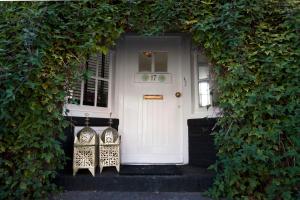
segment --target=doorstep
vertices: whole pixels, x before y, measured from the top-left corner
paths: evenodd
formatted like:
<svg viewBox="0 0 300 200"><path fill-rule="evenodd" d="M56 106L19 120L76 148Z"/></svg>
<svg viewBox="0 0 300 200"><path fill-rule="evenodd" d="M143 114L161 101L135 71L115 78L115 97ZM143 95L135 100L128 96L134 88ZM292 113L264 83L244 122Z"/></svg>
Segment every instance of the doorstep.
<svg viewBox="0 0 300 200"><path fill-rule="evenodd" d="M71 172L60 173L55 180L55 183L59 186L63 187L64 190L69 191L112 191L129 192L133 191L140 192L199 192L207 190L212 185L214 174L206 169L200 167L187 165L180 166L176 166L181 170L181 175L121 175L116 172L115 168L104 168L103 172L100 174L98 169L94 178L87 170L79 170L75 177Z"/></svg>

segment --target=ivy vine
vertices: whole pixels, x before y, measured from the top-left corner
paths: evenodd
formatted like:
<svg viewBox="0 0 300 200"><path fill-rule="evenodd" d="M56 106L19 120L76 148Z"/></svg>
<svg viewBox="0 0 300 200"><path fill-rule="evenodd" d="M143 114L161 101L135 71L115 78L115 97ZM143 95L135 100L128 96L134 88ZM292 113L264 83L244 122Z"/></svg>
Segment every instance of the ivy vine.
<svg viewBox="0 0 300 200"><path fill-rule="evenodd" d="M107 52L123 32L137 32L144 35L163 34L167 32L186 32L191 34L196 44L202 47L213 64L217 77L219 95L219 104L222 110L222 116L219 121L220 131L214 134L218 160L212 167L217 173L213 186L208 193L214 198L226 197L230 199L299 199L300 165L300 89L299 85L300 79L300 6L297 0L282 1L278 0L243 0L239 1L213 0L200 1L196 0L111 1L107 0L98 2L91 1L71 2L1 2L0 7L0 154L0 199L38 199L46 197L55 187L51 181L56 176L56 170L63 167L64 155L59 142L63 137L63 128L67 125L62 112L64 101L72 84L85 73L81 64L90 52Z"/></svg>

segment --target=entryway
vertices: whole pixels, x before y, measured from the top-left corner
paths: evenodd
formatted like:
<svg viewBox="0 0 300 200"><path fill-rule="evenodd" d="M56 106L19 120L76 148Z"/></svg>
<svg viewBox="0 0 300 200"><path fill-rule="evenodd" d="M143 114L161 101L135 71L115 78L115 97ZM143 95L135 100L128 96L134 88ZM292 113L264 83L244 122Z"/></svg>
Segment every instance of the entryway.
<svg viewBox="0 0 300 200"><path fill-rule="evenodd" d="M182 41L180 36L158 37L149 37L127 36L118 44L116 58L116 73L118 88L118 94L119 116L120 122L119 131L122 135L121 150L121 162L124 164L183 164L184 138L188 136L183 134L182 89L182 82L187 80L182 80Z"/></svg>

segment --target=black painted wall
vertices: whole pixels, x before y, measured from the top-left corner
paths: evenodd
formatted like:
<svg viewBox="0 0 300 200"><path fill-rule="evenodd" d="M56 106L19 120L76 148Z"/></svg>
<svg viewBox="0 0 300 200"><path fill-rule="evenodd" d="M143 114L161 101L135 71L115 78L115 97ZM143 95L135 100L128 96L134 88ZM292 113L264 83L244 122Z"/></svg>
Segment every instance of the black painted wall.
<svg viewBox="0 0 300 200"><path fill-rule="evenodd" d="M64 172L71 173L72 171L72 163L73 153L74 133L74 126L85 126L85 117L67 117L67 120L71 122L71 125L64 130L65 136L65 140L62 142L62 146L66 156L67 156L67 160L66 164L64 168ZM89 126L93 127L102 126L109 126L109 119L103 118L89 118ZM118 119L113 119L113 122L112 127L116 129L118 129L119 121Z"/></svg>
<svg viewBox="0 0 300 200"><path fill-rule="evenodd" d="M207 167L215 162L216 158L216 152L214 144L213 137L211 134L217 120L216 118L204 118L200 119L189 119L187 123L188 123L189 146L189 164L207 168Z"/></svg>
<svg viewBox="0 0 300 200"><path fill-rule="evenodd" d="M216 118L204 118L200 119L190 119L187 121L188 125L189 145L189 164L207 168L207 167L215 162L216 158L216 152L213 141L213 137L214 136L210 135L215 124L217 120ZM72 171L73 144L74 140L74 126L85 126L85 117L66 117L72 124L64 130L65 134L65 141L62 142L62 146L67 157L67 161L64 170L65 173L71 173ZM89 118L89 126L108 126L109 119L105 118ZM113 123L112 127L118 129L119 121L118 119L113 119Z"/></svg>

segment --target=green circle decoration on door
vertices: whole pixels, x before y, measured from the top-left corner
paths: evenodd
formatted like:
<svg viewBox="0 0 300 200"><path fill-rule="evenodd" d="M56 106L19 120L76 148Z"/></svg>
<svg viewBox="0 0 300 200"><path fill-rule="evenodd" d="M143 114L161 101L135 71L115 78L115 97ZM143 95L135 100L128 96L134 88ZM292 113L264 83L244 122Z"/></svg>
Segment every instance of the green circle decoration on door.
<svg viewBox="0 0 300 200"><path fill-rule="evenodd" d="M143 74L142 77L143 82L144 81L148 81L149 79L149 75L147 74Z"/></svg>
<svg viewBox="0 0 300 200"><path fill-rule="evenodd" d="M165 75L159 75L158 79L160 83L161 82L164 82L166 79Z"/></svg>

